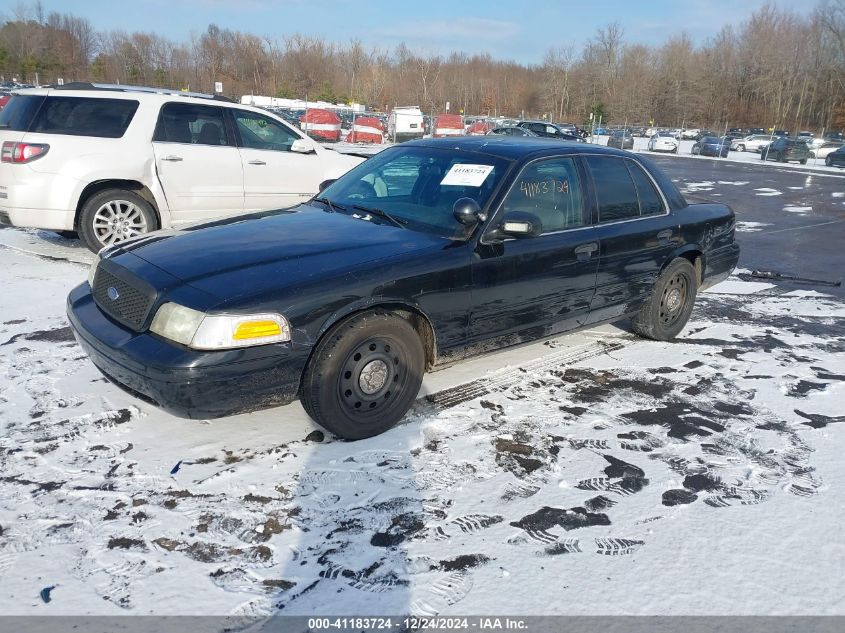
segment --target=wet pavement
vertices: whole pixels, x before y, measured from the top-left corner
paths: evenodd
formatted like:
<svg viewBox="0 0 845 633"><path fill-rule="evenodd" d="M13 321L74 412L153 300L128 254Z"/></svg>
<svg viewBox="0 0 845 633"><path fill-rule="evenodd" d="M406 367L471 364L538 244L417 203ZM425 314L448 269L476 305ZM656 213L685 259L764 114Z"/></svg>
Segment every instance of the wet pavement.
<svg viewBox="0 0 845 633"><path fill-rule="evenodd" d="M845 258L842 253L845 242L845 175L800 170L768 164L759 165L720 161L649 155L673 179L690 202L713 201L728 204L736 212L738 224L737 240L742 248L739 267L751 270L762 270L810 279L831 282L842 281ZM845 297L845 288L830 285L786 282L784 286L816 290Z"/></svg>

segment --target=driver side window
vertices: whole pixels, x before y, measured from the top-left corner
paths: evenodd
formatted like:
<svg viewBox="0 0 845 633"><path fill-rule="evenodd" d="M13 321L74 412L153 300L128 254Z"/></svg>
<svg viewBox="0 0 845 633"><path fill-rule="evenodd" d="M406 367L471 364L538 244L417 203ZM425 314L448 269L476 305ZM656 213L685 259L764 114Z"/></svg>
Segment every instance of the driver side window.
<svg viewBox="0 0 845 633"><path fill-rule="evenodd" d="M236 124L241 137L241 146L245 148L276 151L289 151L294 141L301 138L282 124L270 118L248 111L234 110Z"/></svg>
<svg viewBox="0 0 845 633"><path fill-rule="evenodd" d="M536 161L526 166L514 183L503 204L503 212L520 211L536 215L542 223L542 235L567 229L585 226L580 182L575 164L572 158L560 157Z"/></svg>

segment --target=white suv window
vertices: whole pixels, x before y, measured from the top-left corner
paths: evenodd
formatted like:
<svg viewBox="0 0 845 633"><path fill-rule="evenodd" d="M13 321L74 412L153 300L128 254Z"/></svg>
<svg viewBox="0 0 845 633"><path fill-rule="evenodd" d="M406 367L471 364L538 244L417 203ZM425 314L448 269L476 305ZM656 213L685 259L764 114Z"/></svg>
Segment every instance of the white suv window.
<svg viewBox="0 0 845 633"><path fill-rule="evenodd" d="M224 120L223 108L212 106L198 105L186 103L167 103L162 107L154 135L153 141L189 144L227 146L234 145L229 137Z"/></svg>
<svg viewBox="0 0 845 633"><path fill-rule="evenodd" d="M236 124L241 137L241 146L246 148L264 150L289 151L294 141L301 138L286 126L270 118L254 112L236 109L234 112Z"/></svg>

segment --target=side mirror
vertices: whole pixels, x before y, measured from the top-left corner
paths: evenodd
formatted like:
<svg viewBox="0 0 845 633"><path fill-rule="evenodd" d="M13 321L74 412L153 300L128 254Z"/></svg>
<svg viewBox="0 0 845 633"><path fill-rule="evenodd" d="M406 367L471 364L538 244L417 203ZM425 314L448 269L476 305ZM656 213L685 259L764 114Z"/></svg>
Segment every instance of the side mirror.
<svg viewBox="0 0 845 633"><path fill-rule="evenodd" d="M486 215L482 213L481 209L477 202L471 198L465 197L457 200L453 206L453 215L457 221L466 226L473 226L486 220Z"/></svg>
<svg viewBox="0 0 845 633"><path fill-rule="evenodd" d="M296 153L306 154L317 153L313 146L310 142L303 139L295 139L291 145L290 151Z"/></svg>
<svg viewBox="0 0 845 633"><path fill-rule="evenodd" d="M338 179L329 179L322 181L318 186L318 192L321 192L336 181Z"/></svg>
<svg viewBox="0 0 845 633"><path fill-rule="evenodd" d="M506 214L499 225L488 234L488 238L496 240L500 240L506 237L525 238L532 238L541 235L543 230L541 220L535 214L528 212L514 211Z"/></svg>

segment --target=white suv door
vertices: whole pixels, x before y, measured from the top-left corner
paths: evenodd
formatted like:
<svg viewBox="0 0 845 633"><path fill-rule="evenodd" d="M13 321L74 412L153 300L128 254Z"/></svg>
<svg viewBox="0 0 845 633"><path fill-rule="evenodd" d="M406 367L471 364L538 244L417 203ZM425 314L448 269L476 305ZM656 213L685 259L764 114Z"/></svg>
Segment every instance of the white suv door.
<svg viewBox="0 0 845 633"><path fill-rule="evenodd" d="M227 126L223 107L188 103L170 102L163 105L153 139L153 145L157 172L171 212L172 221L179 222L216 218L242 213L244 206L244 184L241 157Z"/></svg>
<svg viewBox="0 0 845 633"><path fill-rule="evenodd" d="M244 210L249 211L291 207L312 197L318 190L319 185L325 178L326 161L321 159L316 150L312 153L303 153L290 151L295 140L313 145L313 141L304 139L282 123L262 114L240 109L231 109L240 138L240 150L244 181Z"/></svg>

